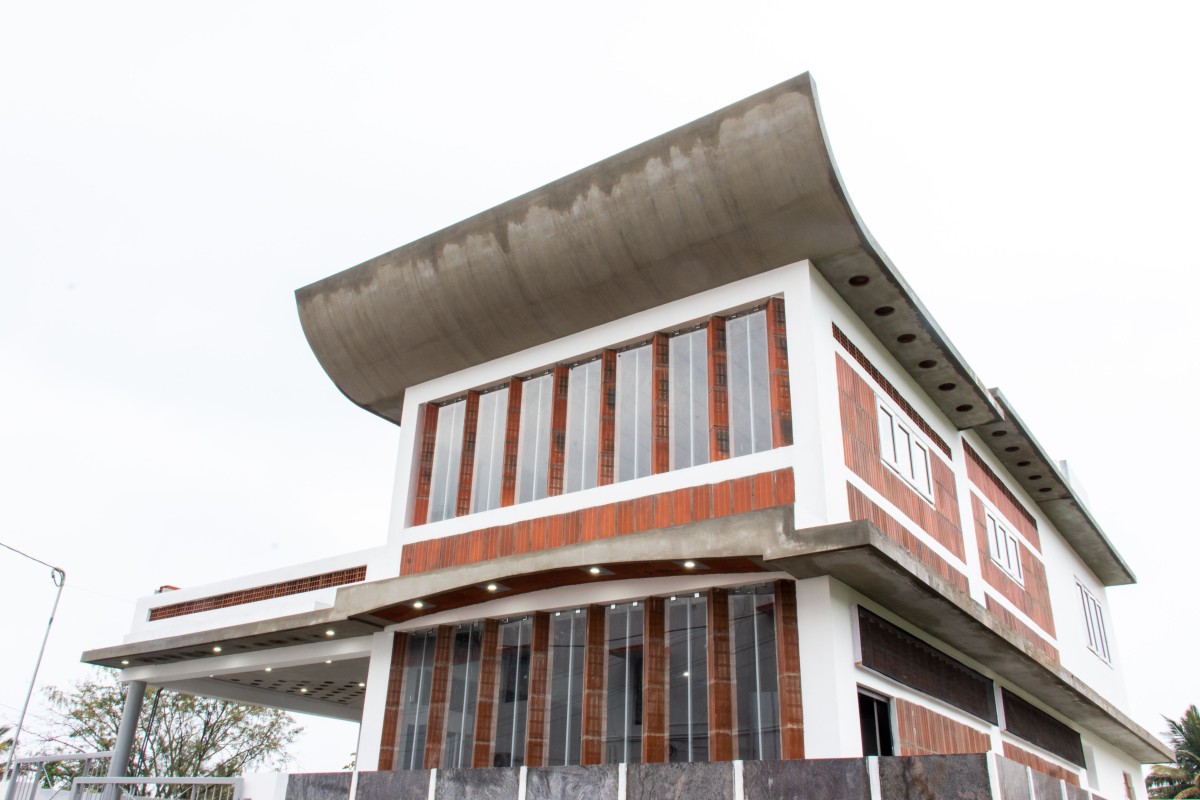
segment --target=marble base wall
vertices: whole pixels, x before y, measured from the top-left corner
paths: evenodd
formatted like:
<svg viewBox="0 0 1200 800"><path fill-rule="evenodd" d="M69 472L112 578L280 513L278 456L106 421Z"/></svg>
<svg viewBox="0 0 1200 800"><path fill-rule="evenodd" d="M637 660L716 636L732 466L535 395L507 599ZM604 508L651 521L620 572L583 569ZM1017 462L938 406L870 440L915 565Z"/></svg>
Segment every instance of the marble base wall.
<svg viewBox="0 0 1200 800"><path fill-rule="evenodd" d="M806 800L927 800L932 797L965 800L1102 800L1098 796L995 754L905 756L901 757L654 764L529 768L502 768L359 772L355 800L622 800ZM285 800L350 800L350 773L296 774L289 777Z"/></svg>

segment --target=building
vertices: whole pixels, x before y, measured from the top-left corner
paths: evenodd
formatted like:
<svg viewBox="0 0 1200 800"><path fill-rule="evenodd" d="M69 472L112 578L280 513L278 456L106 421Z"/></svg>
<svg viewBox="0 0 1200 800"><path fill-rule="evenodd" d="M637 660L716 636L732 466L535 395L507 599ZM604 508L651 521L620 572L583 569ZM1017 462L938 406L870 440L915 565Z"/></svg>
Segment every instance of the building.
<svg viewBox="0 0 1200 800"><path fill-rule="evenodd" d="M864 227L841 186L808 76L801 76L296 293L306 338L329 376L349 400L401 427L391 527L381 548L142 599L125 643L85 653L86 662L124 668L125 680L361 721L358 789L384 797L426 796L430 769L556 767L564 770L478 770L472 779L536 796L580 778L570 765L689 764L670 774L754 796L778 759L841 765L837 785L888 796L890 767L862 756L962 755L959 764L983 765L990 790L1012 799L1011 776L1039 797L1144 797L1139 765L1171 758L1168 749L1126 715L1120 656L1106 611L1108 588L1135 580L1069 481L1000 393L982 386ZM652 773L627 766L593 773L608 789L651 794Z"/></svg>

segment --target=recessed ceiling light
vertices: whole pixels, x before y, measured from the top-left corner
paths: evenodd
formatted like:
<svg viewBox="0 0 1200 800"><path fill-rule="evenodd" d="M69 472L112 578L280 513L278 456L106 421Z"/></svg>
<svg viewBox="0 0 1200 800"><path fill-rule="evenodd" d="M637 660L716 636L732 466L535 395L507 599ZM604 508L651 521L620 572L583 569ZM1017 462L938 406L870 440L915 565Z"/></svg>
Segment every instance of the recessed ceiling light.
<svg viewBox="0 0 1200 800"><path fill-rule="evenodd" d="M420 600L417 600L412 603L412 608L420 609L424 607L424 602Z"/></svg>
<svg viewBox="0 0 1200 800"><path fill-rule="evenodd" d="M696 567L695 561L689 560L684 562L683 561L683 566L688 569L692 569Z"/></svg>
<svg viewBox="0 0 1200 800"><path fill-rule="evenodd" d="M497 591L499 587L496 583L491 583L486 586L488 591L493 592Z"/></svg>
<svg viewBox="0 0 1200 800"><path fill-rule="evenodd" d="M222 648L219 646L215 646L212 648L212 652L217 653L218 653L222 652Z"/></svg>
<svg viewBox="0 0 1200 800"><path fill-rule="evenodd" d="M327 629L325 632L325 636L330 637L334 636L336 632L334 629Z"/></svg>
<svg viewBox="0 0 1200 800"><path fill-rule="evenodd" d="M128 666L131 662L128 660L123 660L119 663L124 666Z"/></svg>
<svg viewBox="0 0 1200 800"><path fill-rule="evenodd" d="M331 659L324 662L327 664L332 664L332 660Z"/></svg>
<svg viewBox="0 0 1200 800"><path fill-rule="evenodd" d="M359 682L358 685L359 688L365 688L366 685L365 682Z"/></svg>
<svg viewBox="0 0 1200 800"><path fill-rule="evenodd" d="M592 574L597 575L601 573L601 568L597 566L591 566L588 571Z"/></svg>
<svg viewBox="0 0 1200 800"><path fill-rule="evenodd" d="M268 666L269 667L266 667L264 671L269 672L273 671L272 670L272 667Z"/></svg>
<svg viewBox="0 0 1200 800"><path fill-rule="evenodd" d="M301 693L307 693L308 691L307 687L301 687L300 690Z"/></svg>

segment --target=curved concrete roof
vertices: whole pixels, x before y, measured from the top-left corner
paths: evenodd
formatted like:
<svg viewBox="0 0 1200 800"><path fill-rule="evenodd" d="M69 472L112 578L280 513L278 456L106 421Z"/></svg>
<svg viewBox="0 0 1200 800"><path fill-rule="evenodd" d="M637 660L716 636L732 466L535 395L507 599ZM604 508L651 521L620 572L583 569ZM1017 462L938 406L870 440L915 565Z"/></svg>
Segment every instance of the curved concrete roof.
<svg viewBox="0 0 1200 800"><path fill-rule="evenodd" d="M1133 574L1086 512L1054 468L1054 463L975 376L868 231L849 200L828 145L812 80L806 73L461 222L296 291L303 331L323 368L349 400L398 425L407 387L759 273L808 258L956 427L1025 439L1035 455L1026 471L1054 477L1052 490L1035 496L1049 516L1080 534L1068 537L1100 579L1109 585L1134 582ZM986 445L1013 471L1013 457L985 436ZM932 369L917 366L922 361L937 362Z"/></svg>

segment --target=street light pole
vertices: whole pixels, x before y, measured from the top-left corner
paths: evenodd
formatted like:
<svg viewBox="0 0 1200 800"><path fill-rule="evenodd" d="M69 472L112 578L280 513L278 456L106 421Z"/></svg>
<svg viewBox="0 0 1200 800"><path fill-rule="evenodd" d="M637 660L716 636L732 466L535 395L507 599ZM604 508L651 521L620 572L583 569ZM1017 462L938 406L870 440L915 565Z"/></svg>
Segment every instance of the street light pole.
<svg viewBox="0 0 1200 800"><path fill-rule="evenodd" d="M50 632L65 583L65 571L0 542L1 546L31 560L50 568L52 580L57 587L56 595L37 658L34 670L11 746L5 772L9 782L7 796L10 799L15 788L15 777L12 773L12 768L24 722L35 686Z"/></svg>

